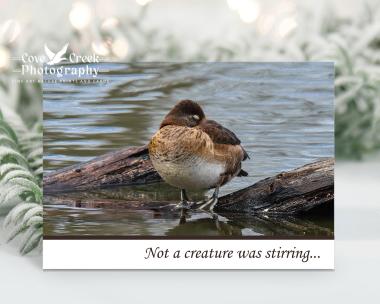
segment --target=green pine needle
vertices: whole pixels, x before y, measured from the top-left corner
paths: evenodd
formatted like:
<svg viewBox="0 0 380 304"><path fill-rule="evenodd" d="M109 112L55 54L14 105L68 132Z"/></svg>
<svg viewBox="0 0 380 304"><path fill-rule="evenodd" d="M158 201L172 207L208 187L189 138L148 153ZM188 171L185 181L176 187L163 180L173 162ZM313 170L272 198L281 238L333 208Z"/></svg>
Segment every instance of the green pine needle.
<svg viewBox="0 0 380 304"><path fill-rule="evenodd" d="M21 118L15 113L7 109L7 113L11 115L11 122L6 121L6 117L0 110L0 211L8 213L4 221L4 227L8 232L8 241L11 241L17 237L22 236L20 251L21 254L26 254L39 246L42 238L43 208L42 210L42 190L41 186L42 174L42 129L38 127L32 128L32 132L28 131Z"/></svg>

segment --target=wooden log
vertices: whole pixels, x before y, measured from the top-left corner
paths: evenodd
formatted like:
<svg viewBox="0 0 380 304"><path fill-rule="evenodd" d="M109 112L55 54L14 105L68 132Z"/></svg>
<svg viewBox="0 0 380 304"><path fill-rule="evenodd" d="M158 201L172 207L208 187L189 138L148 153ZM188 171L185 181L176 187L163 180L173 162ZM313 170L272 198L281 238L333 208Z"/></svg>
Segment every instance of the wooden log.
<svg viewBox="0 0 380 304"><path fill-rule="evenodd" d="M216 206L215 211L278 214L286 213L291 214L306 212L322 205L329 212L333 212L334 190L334 159L330 158L315 162L287 172L284 172L260 181L251 186L232 193L221 198L218 205Z"/></svg>
<svg viewBox="0 0 380 304"><path fill-rule="evenodd" d="M45 175L43 179L44 193L49 193L73 191L80 191L114 186L129 185L135 185L153 183L161 181L161 178L154 169L149 158L147 146L140 147L130 147L115 151L95 158L87 162L78 164L61 169Z"/></svg>
<svg viewBox="0 0 380 304"><path fill-rule="evenodd" d="M219 213L232 213L269 214L294 214L318 210L331 214L333 213L334 190L334 159L331 158L315 162L287 172L283 172L260 181L250 186L220 198L214 210ZM59 192L80 191L103 188L112 186L148 184L163 181L150 163L147 147L127 148L103 155L87 162L61 169L44 176L44 194L50 194ZM141 202L141 206L156 206L172 208L174 202L146 202ZM128 201L124 201L127 206Z"/></svg>

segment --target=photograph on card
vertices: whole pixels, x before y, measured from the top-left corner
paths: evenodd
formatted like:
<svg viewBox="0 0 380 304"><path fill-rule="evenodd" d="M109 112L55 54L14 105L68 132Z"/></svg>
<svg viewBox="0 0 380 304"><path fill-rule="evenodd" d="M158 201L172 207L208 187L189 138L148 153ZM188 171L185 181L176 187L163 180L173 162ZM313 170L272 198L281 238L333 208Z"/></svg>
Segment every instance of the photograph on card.
<svg viewBox="0 0 380 304"><path fill-rule="evenodd" d="M44 121L44 175L43 179L44 201L44 239L307 239L334 239L334 64L330 62L247 62L121 63L97 62L83 66L64 64L62 70L49 70L44 74L43 93Z"/></svg>

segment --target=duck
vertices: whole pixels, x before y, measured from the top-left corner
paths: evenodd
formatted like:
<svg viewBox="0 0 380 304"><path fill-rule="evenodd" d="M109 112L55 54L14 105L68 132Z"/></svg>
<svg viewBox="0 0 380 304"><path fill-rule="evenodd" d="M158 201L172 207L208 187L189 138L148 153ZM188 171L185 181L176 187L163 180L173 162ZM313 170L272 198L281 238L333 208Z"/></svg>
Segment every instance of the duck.
<svg viewBox="0 0 380 304"><path fill-rule="evenodd" d="M248 176L247 172L242 169L242 162L249 158L238 137L231 131L214 120L207 119L202 108L197 102L187 99L178 102L168 113L162 121L157 132L153 136L148 145L149 156L154 168L166 183L180 189L181 198L176 207L182 209L189 209L196 208L212 212L218 201L219 189L234 178L238 176ZM204 191L214 189L212 196L207 200L196 203L190 201L187 192L192 191Z"/></svg>

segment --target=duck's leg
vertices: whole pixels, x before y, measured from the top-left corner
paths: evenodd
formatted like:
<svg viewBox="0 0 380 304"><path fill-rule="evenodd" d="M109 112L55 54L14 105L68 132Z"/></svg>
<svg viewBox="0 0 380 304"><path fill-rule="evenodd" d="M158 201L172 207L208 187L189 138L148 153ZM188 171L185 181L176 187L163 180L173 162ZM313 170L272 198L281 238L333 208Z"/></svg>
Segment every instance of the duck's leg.
<svg viewBox="0 0 380 304"><path fill-rule="evenodd" d="M180 203L176 205L176 208L179 209L190 209L193 203L190 202L185 189L181 189L181 199Z"/></svg>
<svg viewBox="0 0 380 304"><path fill-rule="evenodd" d="M218 197L220 185L215 188L215 190L210 199L203 203L198 207L199 209L211 212L214 215L213 210L218 201Z"/></svg>

